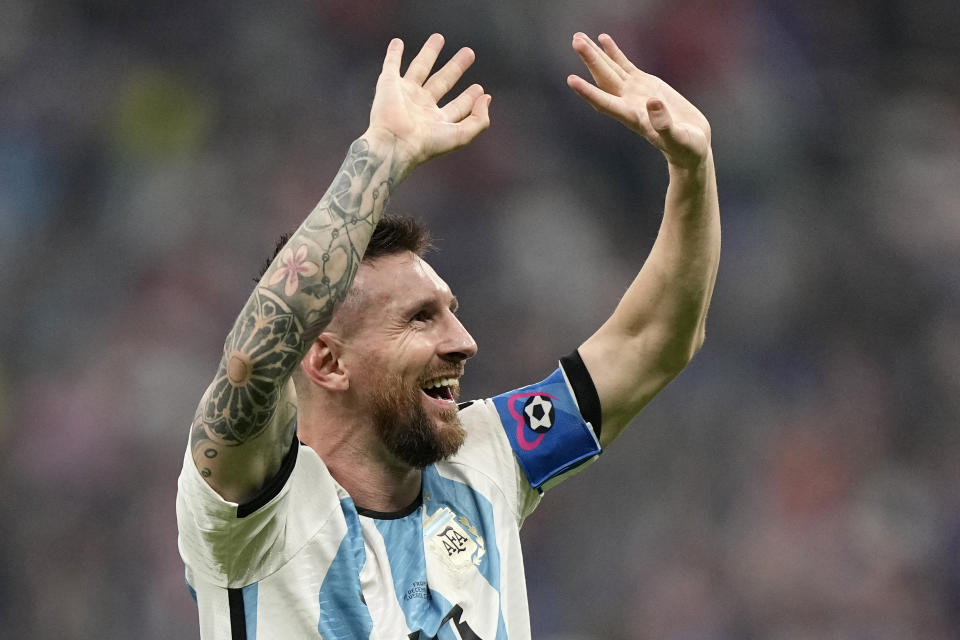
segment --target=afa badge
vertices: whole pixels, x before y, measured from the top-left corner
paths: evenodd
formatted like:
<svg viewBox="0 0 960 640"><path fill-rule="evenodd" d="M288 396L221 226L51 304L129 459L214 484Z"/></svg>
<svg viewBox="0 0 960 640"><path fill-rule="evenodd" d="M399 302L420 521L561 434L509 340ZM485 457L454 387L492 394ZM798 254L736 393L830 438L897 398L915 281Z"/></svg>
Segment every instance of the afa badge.
<svg viewBox="0 0 960 640"><path fill-rule="evenodd" d="M425 548L444 565L450 569L459 572L470 567L478 566L486 552L484 540L477 529L463 516L458 517L449 507L441 507L423 523Z"/></svg>

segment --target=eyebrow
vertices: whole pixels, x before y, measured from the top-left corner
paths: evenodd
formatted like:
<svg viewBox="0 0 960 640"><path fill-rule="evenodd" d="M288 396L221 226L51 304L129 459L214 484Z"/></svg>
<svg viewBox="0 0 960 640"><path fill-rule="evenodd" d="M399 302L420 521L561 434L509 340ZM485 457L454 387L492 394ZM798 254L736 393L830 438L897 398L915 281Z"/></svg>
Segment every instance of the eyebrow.
<svg viewBox="0 0 960 640"><path fill-rule="evenodd" d="M418 299L405 307L408 312L437 304L436 298L431 297L426 297ZM455 313L459 308L459 301L456 296L452 296L448 308Z"/></svg>

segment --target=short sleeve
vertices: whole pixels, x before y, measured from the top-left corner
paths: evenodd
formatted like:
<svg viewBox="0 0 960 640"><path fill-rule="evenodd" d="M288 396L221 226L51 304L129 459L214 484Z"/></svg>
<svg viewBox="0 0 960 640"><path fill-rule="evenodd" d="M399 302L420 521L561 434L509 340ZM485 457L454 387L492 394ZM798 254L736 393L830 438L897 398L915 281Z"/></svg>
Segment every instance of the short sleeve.
<svg viewBox="0 0 960 640"><path fill-rule="evenodd" d="M177 497L178 545L183 560L193 571L202 573L215 585L232 588L241 587L261 579L279 569L319 530L334 511L339 508L336 486L325 466L313 450L294 442L280 471L252 501L241 505L225 500L210 487L198 472L188 450L185 455L179 480Z"/></svg>

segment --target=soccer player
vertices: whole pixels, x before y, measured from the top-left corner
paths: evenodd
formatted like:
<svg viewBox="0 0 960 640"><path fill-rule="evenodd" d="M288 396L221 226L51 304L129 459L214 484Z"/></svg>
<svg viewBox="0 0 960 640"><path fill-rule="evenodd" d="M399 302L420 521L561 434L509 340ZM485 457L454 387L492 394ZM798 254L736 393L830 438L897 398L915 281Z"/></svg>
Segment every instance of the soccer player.
<svg viewBox="0 0 960 640"><path fill-rule="evenodd" d="M177 505L179 541L189 587L198 604L202 638L441 638L518 639L531 637L518 529L548 488L596 458L645 404L682 369L700 347L720 251L719 214L709 126L703 115L665 82L636 68L606 34L594 41L578 32L572 42L595 82L571 75L567 84L591 106L627 126L665 154L670 178L661 228L647 260L609 319L545 380L492 398L457 404L459 380L477 345L456 317L457 297L422 257L429 240L415 221L383 215L388 196L417 165L469 143L488 126L490 97L475 83L443 107L437 106L475 59L465 47L432 74L444 39L432 35L401 75L402 40L389 43L365 133L355 141L330 189L269 265L227 336L220 365L196 412L180 478Z"/></svg>

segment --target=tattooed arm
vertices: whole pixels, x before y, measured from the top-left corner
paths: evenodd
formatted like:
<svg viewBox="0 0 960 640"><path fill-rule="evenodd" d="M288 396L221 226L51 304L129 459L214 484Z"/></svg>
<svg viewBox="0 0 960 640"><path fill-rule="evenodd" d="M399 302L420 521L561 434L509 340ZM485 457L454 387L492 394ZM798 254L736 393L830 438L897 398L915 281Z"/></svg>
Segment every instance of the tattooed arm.
<svg viewBox="0 0 960 640"><path fill-rule="evenodd" d="M326 327L352 283L373 230L393 189L419 164L467 144L489 125L488 109L490 98L479 85L472 85L441 109L437 104L475 60L472 50L463 47L438 72L430 74L444 41L434 33L400 76L403 42L395 38L388 47L371 110L369 128L351 147L332 185L261 278L228 335L217 374L201 400L191 428L191 448L194 462L206 481L227 500L241 502L254 494L277 470L295 435L296 399L290 375L315 338Z"/></svg>
<svg viewBox="0 0 960 640"><path fill-rule="evenodd" d="M710 125L702 114L678 92L658 78L642 71L631 63L608 35L600 35L602 48L580 32L574 36L573 46L590 71L596 86L577 76L569 76L567 84L599 112L611 116L644 138L663 153L667 161L670 178L660 230L648 258L609 319L578 350L596 385L602 408L601 443L605 446L615 438L639 410L688 363L704 341L706 317L717 273L720 250L720 220L714 163L710 143Z"/></svg>

